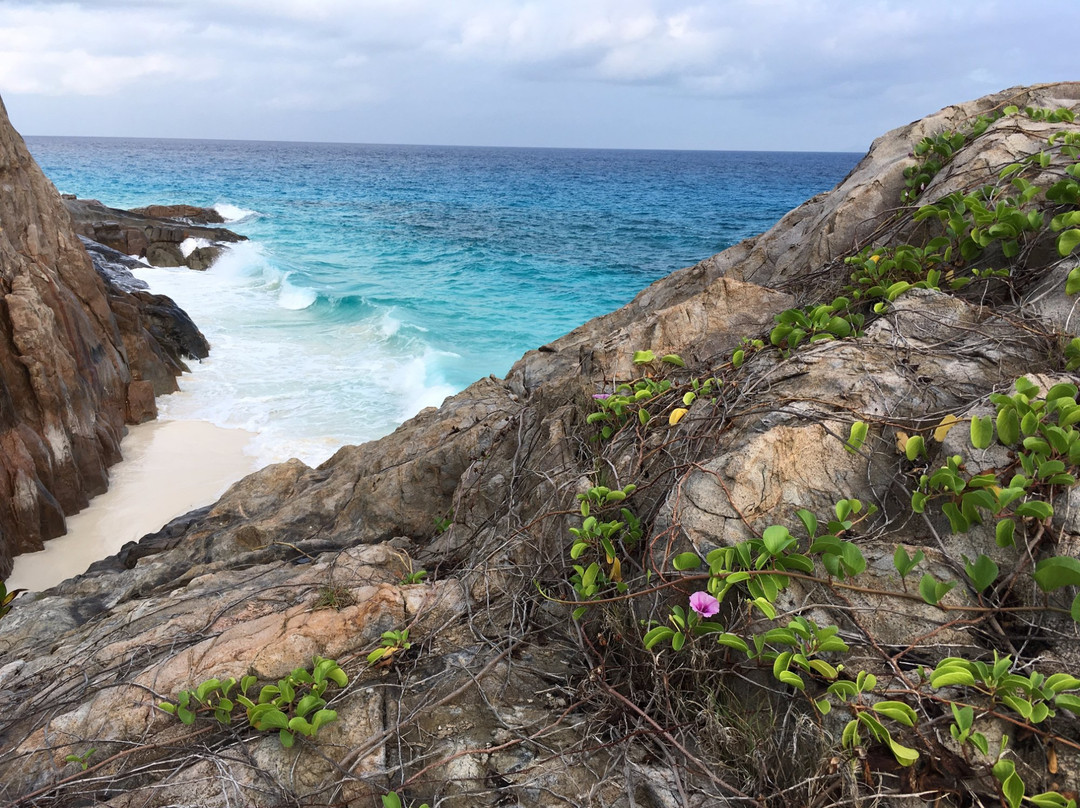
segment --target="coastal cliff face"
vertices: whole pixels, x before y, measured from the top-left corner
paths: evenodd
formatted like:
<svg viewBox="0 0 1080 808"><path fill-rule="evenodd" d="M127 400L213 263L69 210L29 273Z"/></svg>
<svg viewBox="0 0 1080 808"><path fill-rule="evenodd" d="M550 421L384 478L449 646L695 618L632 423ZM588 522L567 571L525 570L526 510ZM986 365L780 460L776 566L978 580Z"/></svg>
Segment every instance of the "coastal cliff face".
<svg viewBox="0 0 1080 808"><path fill-rule="evenodd" d="M1065 806L1079 783L1080 633L1069 609L1080 536L1067 398L1076 406L1074 287L1080 284L1069 228L1080 230L1080 185L1069 191L1080 149L1080 83L1011 90L948 109L883 136L839 187L804 204L767 233L654 283L626 306L524 356L504 379L484 378L375 443L343 449L317 469L292 461L249 475L222 497L38 598L19 598L0 628L0 798L22 805L374 805L391 789L415 805L502 806L923 805L995 804L1004 794L1057 792ZM243 722L219 726L205 709L189 727L155 705L212 678L255 676L260 686L276 683L317 657L337 659L350 681L330 694L337 719L290 747ZM690 594L706 589L726 599L699 632L685 631ZM951 250L933 238L969 214L979 213ZM949 730L973 704L978 725Z"/></svg>
<svg viewBox="0 0 1080 808"><path fill-rule="evenodd" d="M10 123L0 101L0 434L0 578L10 573L13 555L42 549L43 541L65 533L65 516L84 508L91 497L106 490L109 466L120 459L119 445L125 425L155 417L154 394L173 391L183 362L174 348L157 340L148 329L154 327L146 312L149 303L103 279L93 266L55 189L38 168Z"/></svg>

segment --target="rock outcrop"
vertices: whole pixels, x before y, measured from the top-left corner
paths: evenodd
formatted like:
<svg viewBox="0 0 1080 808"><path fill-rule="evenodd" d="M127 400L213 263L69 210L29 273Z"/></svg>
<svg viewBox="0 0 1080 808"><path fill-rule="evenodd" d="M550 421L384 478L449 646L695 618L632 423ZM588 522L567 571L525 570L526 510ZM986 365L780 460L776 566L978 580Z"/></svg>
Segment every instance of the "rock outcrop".
<svg viewBox="0 0 1080 808"><path fill-rule="evenodd" d="M96 200L86 200L65 196L63 201L79 234L126 255L144 258L154 266L173 267L184 266L198 270L206 270L220 254L223 245L243 241L247 238L222 227L205 226L224 220L215 210L187 205L153 206L127 211L108 207ZM184 243L190 240L193 246L185 251Z"/></svg>
<svg viewBox="0 0 1080 808"><path fill-rule="evenodd" d="M1016 674L1080 672L1078 630L1059 591L1046 596L1021 575L1041 556L1077 557L1080 544L1074 489L1060 477L1052 517L1036 507L1016 518L1024 547L997 546L993 522L953 534L942 508L911 511L921 476L963 453L975 475L1018 471L1017 450L973 448L958 436L1025 372L1043 388L1070 379L1061 345L1076 333L1065 285L1078 260L1058 253L1047 217L1026 231L1021 248L989 246L965 289L947 289L973 266L949 258L938 282L863 307L862 332L782 350L768 347L775 316L797 304L832 299L850 279L843 259L872 244L887 249L925 237L929 228L900 203L914 143L1011 107L1080 112L1080 83L1008 91L946 110L882 137L839 187L807 202L767 233L651 285L630 304L524 356L504 379L483 379L376 442L342 449L316 470L291 460L238 481L215 505L187 516L40 597L17 599L0 628L0 799L24 805L374 805L392 788L407 800L447 806L619 806L994 804L1001 792L988 755L955 742L949 703L975 703L980 729L996 752L1003 732L1014 738L1005 757L1031 794L1056 789L1066 800L1080 777L1075 711L1061 701L1050 723L1033 721L959 677L931 694L922 673L949 657L1016 662ZM691 636L682 650L641 644L649 625L663 627L708 576L672 567L677 554L747 546L771 525L789 525L814 569L792 563L775 598L776 621L744 591L713 618L747 639L756 632L772 655L754 659L705 635ZM330 701L338 719L291 748L245 724L220 726L205 714L188 727L154 705L211 678L254 676L265 686L317 657L335 657L351 679ZM1080 137L1080 125L1021 112L1004 115L958 146L922 192L919 204L1004 181L1013 163L1035 178L1049 138ZM773 673L785 648L813 656L785 626L797 616L834 626L849 651L798 669L806 693L833 702L829 715ZM865 571L824 573L795 514L800 507L829 520L837 501L875 504L827 528L859 551ZM570 553L585 527L578 494L635 484L635 491L610 505L594 500L592 517L623 523L611 553L597 541ZM920 558L917 574L956 584L939 607L899 578L896 546ZM622 420L595 400L636 379L650 391ZM845 700L824 691L830 677L853 682L861 669L879 678L873 694ZM1002 572L978 591L967 568L984 555ZM569 615L587 579L603 585L580 620ZM749 587L770 562L766 552L739 586ZM1029 197L1040 213L1059 212L1062 203ZM924 434L927 452L908 452L906 441ZM848 437L854 422L870 425L863 442ZM951 432L933 430L949 414L961 419ZM843 747L848 718L862 734ZM633 352L646 349L657 359L635 366ZM685 369L658 360L677 353Z"/></svg>
<svg viewBox="0 0 1080 808"><path fill-rule="evenodd" d="M119 444L125 425L154 416L154 394L176 389L174 376L180 372L183 355L194 355L186 342L156 339L155 335L175 328L166 322L178 322L178 310L167 314L168 303L144 291L128 291L98 273L74 230L59 196L32 159L0 106L0 409L0 577L9 574L14 554L42 549L42 542L65 532L65 515L77 512L108 485L108 467L120 459Z"/></svg>

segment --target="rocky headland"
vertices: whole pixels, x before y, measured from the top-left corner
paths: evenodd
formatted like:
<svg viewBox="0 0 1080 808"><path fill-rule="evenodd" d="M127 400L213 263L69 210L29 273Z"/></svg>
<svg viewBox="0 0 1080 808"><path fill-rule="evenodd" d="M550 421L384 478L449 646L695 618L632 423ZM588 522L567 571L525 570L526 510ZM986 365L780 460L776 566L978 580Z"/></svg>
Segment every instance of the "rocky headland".
<svg viewBox="0 0 1080 808"><path fill-rule="evenodd" d="M1080 556L1076 292L1080 287L1080 83L1013 89L947 109L880 137L845 180L786 215L772 230L652 284L626 306L524 356L503 379L485 378L374 443L345 447L317 469L292 460L238 481L218 502L185 516L53 590L16 599L0 622L0 803L15 805L395 805L471 806L962 805L1073 805L1080 780ZM57 197L23 156L19 174L3 176L4 218L5 316L15 321L29 277L87 263L66 230L37 223L56 215ZM90 328L108 312L104 282L90 274L66 318L97 351L96 374L112 382L109 414L123 412L123 347ZM92 409L75 391L40 404L43 416ZM31 374L0 354L5 383ZM122 421L118 413L97 430L111 437ZM61 343L73 328L42 335Z"/></svg>
<svg viewBox="0 0 1080 808"><path fill-rule="evenodd" d="M222 229L189 226L185 222L125 214L94 203L62 199L31 158L0 105L0 308L0 577L10 574L13 555L42 549L43 541L65 533L65 516L78 512L107 487L108 467L120 459L119 443L127 425L156 417L155 396L175 391L185 359L206 357L209 345L188 317L167 297L150 293L131 276L126 255L115 254L102 245L81 242L79 232L100 241L115 233L127 234L116 243L129 253L166 255L185 238L202 238L225 242L241 238ZM77 229L68 208L79 212ZM205 251L198 261L210 261L213 256ZM141 248L136 242L135 232L142 234Z"/></svg>

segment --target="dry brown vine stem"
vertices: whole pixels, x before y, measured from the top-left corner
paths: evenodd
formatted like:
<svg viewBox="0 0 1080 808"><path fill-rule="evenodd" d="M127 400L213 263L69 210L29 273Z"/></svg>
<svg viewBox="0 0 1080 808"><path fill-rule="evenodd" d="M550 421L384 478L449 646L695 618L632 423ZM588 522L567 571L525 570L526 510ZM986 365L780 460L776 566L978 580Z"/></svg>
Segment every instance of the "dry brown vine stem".
<svg viewBox="0 0 1080 808"><path fill-rule="evenodd" d="M136 753L163 747L173 746L174 741L135 746L115 754L94 765L31 793L21 796L14 801L6 804L3 808L17 808L30 800L44 795L66 784L77 780L89 775L107 765ZM180 740L187 741L194 737L208 733L216 727L210 725L185 736Z"/></svg>
<svg viewBox="0 0 1080 808"><path fill-rule="evenodd" d="M597 679L598 683L605 691L628 707L648 723L667 741L685 756L687 760L695 764L701 772L721 788L732 794L733 798L745 800L756 804L760 802L755 798L751 797L714 774L706 765L690 752L666 730L650 716L635 704L610 686L602 679Z"/></svg>

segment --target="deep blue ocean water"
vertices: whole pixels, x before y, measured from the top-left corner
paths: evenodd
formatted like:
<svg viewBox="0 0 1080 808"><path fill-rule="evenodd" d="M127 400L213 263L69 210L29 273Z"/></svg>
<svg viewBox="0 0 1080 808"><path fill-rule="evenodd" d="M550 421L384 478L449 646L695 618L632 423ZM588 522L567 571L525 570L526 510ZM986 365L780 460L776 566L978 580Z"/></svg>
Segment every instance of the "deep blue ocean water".
<svg viewBox="0 0 1080 808"><path fill-rule="evenodd" d="M161 400L162 417L203 419L256 431L260 459L267 462L298 456L311 464L325 459L337 446L382 436L412 414L488 373L503 375L520 355L627 301L655 279L766 230L791 208L838 183L861 155L834 153L714 152L491 148L211 141L31 137L27 146L59 190L119 207L179 203L218 207L250 241L238 246L206 273L148 268L140 274L155 290L172 296L189 312L213 344L212 355L181 381L184 392Z"/></svg>

